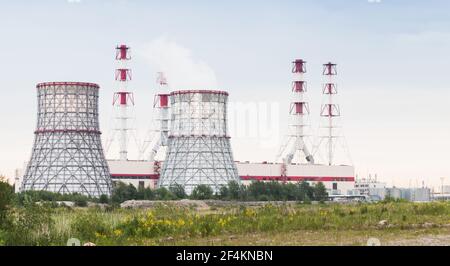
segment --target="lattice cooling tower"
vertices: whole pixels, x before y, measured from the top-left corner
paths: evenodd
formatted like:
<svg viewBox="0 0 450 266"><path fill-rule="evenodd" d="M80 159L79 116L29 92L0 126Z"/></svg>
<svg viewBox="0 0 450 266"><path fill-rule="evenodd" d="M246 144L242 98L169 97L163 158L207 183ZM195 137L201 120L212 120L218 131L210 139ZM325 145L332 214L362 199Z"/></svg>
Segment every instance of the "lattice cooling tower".
<svg viewBox="0 0 450 266"><path fill-rule="evenodd" d="M177 184L183 186L189 195L195 187L201 184L209 185L214 191L218 191L222 185L226 185L231 181L240 182L233 156L227 131L227 109L228 93L221 91L173 91L170 96L171 104L171 128L166 156L158 186L168 187Z"/></svg>
<svg viewBox="0 0 450 266"><path fill-rule="evenodd" d="M37 84L38 102L38 119L32 156L25 173L22 184L21 190L43 190L65 194L70 193L78 193L94 197L104 194L110 196L112 185L108 166L105 159L100 137L98 114L98 104L99 86L91 83L65 82L54 82Z"/></svg>

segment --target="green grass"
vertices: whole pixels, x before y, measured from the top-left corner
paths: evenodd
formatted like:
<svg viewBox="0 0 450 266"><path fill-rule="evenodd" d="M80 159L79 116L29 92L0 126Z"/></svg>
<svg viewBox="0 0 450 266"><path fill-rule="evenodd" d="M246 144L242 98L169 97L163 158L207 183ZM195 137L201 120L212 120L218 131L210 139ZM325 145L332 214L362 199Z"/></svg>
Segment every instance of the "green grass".
<svg viewBox="0 0 450 266"><path fill-rule="evenodd" d="M386 241L429 234L449 234L450 214L450 202L419 203L390 202L388 203L358 204L352 205L330 204L311 205L307 204L256 207L248 208L237 205L229 207L217 207L208 210L200 211L190 208L160 206L148 210L132 209L116 209L108 211L96 208L78 208L74 209L60 208L50 210L52 226L41 224L47 229L35 228L36 241L27 244L64 245L69 238L75 237L84 242L92 242L98 245L358 245L365 244L368 237L378 237ZM377 225L382 220L387 220L389 225L383 228ZM2 243L13 245L22 243L9 243L7 239ZM44 236L48 241L37 241ZM427 224L426 228L422 225Z"/></svg>

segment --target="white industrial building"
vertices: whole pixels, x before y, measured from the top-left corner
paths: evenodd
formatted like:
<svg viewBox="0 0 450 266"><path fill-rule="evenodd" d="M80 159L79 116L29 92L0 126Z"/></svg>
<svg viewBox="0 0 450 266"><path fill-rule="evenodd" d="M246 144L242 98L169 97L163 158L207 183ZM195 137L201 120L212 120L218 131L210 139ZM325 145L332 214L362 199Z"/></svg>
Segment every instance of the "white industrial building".
<svg viewBox="0 0 450 266"><path fill-rule="evenodd" d="M328 63L323 65L323 76L325 80L323 87L324 103L321 108L321 116L324 122L325 134L319 136L327 158L321 165L314 157L315 148L308 146L308 128L309 104L307 100L307 82L304 77L306 70L306 61L297 58L292 64L293 75L290 104L285 109L289 110L290 124L285 144L281 146L275 163L234 162L228 134L227 115L227 105L228 93L224 91L194 90L172 92L164 75L160 72L158 78L159 88L155 96L154 108L157 113L156 123L158 126L149 161L112 160L108 161L113 180L132 184L138 187L152 187L161 186L166 187L176 183L184 186L188 194L197 184L209 184L217 190L218 186L225 185L232 179L245 184L255 181L268 182L272 181L296 183L306 181L313 185L322 182L330 195L348 195L353 191L355 183L354 166L336 164L335 150L341 137L337 118L341 116L340 108L336 100L337 88L334 78L337 74L336 64ZM161 150L165 150L165 162L154 160ZM123 134L122 139L128 138Z"/></svg>
<svg viewBox="0 0 450 266"><path fill-rule="evenodd" d="M330 195L337 195L348 194L348 192L354 188L355 181L354 174L354 168L351 166L333 166L312 164L296 164L284 165L280 163L246 163L238 162L237 165L239 175L244 184L247 184L253 181L269 181L292 182L299 182L306 181L313 185L322 181ZM284 170L286 174L282 174Z"/></svg>
<svg viewBox="0 0 450 266"><path fill-rule="evenodd" d="M159 166L158 162L142 161L134 161L130 160L126 161L116 160L108 160L108 164L110 169L111 175L113 182L122 182L126 184L131 184L138 188L148 188L146 187L155 188L159 178Z"/></svg>
<svg viewBox="0 0 450 266"><path fill-rule="evenodd" d="M354 189L351 194L364 196L369 199L374 200L381 200L385 198L387 193L387 189L386 183L380 182L379 182L375 176L375 178L371 178L370 174L368 178L357 178L356 180Z"/></svg>
<svg viewBox="0 0 450 266"><path fill-rule="evenodd" d="M447 186L442 185L439 190L432 193L432 199L435 200L450 200L450 186L446 185Z"/></svg>
<svg viewBox="0 0 450 266"><path fill-rule="evenodd" d="M298 182L306 181L312 185L322 181L330 195L340 195L347 194L354 189L355 182L354 173L354 168L351 166L336 166L296 164L286 166L286 175L282 175L284 165L279 163L262 163L236 162L237 170L242 183L247 185L254 181L259 181L268 182L272 181L297 183ZM121 182L134 185L136 188L141 187L145 187L156 188L160 176L160 172L163 162L109 160L108 162L112 178L114 182Z"/></svg>

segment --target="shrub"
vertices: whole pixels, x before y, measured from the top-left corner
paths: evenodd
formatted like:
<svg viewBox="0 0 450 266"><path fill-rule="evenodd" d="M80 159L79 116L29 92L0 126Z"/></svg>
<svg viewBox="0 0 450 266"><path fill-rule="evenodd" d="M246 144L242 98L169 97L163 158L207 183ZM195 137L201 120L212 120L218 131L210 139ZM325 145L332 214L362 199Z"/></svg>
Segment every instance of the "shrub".
<svg viewBox="0 0 450 266"><path fill-rule="evenodd" d="M230 181L228 184L228 199L235 200L242 199L243 197L242 189L246 190L245 189L245 187L241 187L238 182L234 181Z"/></svg>
<svg viewBox="0 0 450 266"><path fill-rule="evenodd" d="M265 195L259 195L257 199L259 201L270 201L270 200L269 196Z"/></svg>
<svg viewBox="0 0 450 266"><path fill-rule="evenodd" d="M283 201L302 201L307 202L311 200L318 200L323 201L327 200L328 196L326 189L322 183L312 187L306 181L296 184L290 183L266 182L256 181L247 186L241 185L234 181L233 181L220 189L219 198L225 200L239 200L244 201L253 200L268 201L266 200Z"/></svg>
<svg viewBox="0 0 450 266"><path fill-rule="evenodd" d="M155 190L155 199L158 200L171 200L175 199L175 196L169 190L164 187L162 187Z"/></svg>
<svg viewBox="0 0 450 266"><path fill-rule="evenodd" d="M128 185L122 182L117 182L119 183L116 183L114 188L113 190L112 201L115 203L121 203L128 200L132 200L137 199L137 196L138 192L134 186L130 184Z"/></svg>
<svg viewBox="0 0 450 266"><path fill-rule="evenodd" d="M0 177L0 229L1 227L2 221L4 220L6 213L13 201L14 197L14 192L12 186L11 186L4 180Z"/></svg>
<svg viewBox="0 0 450 266"><path fill-rule="evenodd" d="M298 193L297 191L299 201L309 202L314 199L314 188L310 186L308 182L304 181L298 184Z"/></svg>
<svg viewBox="0 0 450 266"><path fill-rule="evenodd" d="M139 188L137 194L137 199L144 200L153 200L155 198L155 194L153 190L150 188Z"/></svg>
<svg viewBox="0 0 450 266"><path fill-rule="evenodd" d="M409 202L406 199L396 198L389 195L385 197L381 202L382 203L394 203Z"/></svg>
<svg viewBox="0 0 450 266"><path fill-rule="evenodd" d="M315 200L324 201L328 198L328 194L324 185L322 182L320 182L316 184L314 188L314 196Z"/></svg>
<svg viewBox="0 0 450 266"><path fill-rule="evenodd" d="M99 199L99 203L103 204L107 204L109 203L109 199L108 196L103 194L104 195L101 195Z"/></svg>
<svg viewBox="0 0 450 266"><path fill-rule="evenodd" d="M31 203L27 203L24 207L17 208L10 212L8 216L7 223L8 228L3 234L4 241L5 245L24 246L38 246L49 245L57 240L57 235L52 233L54 229L54 223L51 217L51 209Z"/></svg>
<svg viewBox="0 0 450 266"><path fill-rule="evenodd" d="M222 186L220 189L219 194L219 198L223 200L230 199L230 194L228 186Z"/></svg>
<svg viewBox="0 0 450 266"><path fill-rule="evenodd" d="M111 231L107 224L105 217L102 216L101 213L94 210L88 210L87 212L81 213L76 216L71 223L72 234L74 234L70 237L74 237L84 241L93 241L97 238L107 235Z"/></svg>
<svg viewBox="0 0 450 266"><path fill-rule="evenodd" d="M175 197L175 198L179 199L183 199L187 198L187 195L183 186L178 184L173 184L175 185L170 186L169 190Z"/></svg>
<svg viewBox="0 0 450 266"><path fill-rule="evenodd" d="M360 214L367 214L368 213L368 209L366 205L364 205L360 207Z"/></svg>
<svg viewBox="0 0 450 266"><path fill-rule="evenodd" d="M191 197L192 199L201 200L212 199L214 195L214 193L211 187L207 185L198 185L192 192Z"/></svg>
<svg viewBox="0 0 450 266"><path fill-rule="evenodd" d="M78 193L68 194L63 194L46 191L25 191L17 194L17 199L16 201L18 206L23 206L28 203L35 202L50 202L49 206L53 207L57 207L56 201L70 201L75 202L75 205L82 207L87 206L87 202L91 199L89 197Z"/></svg>
<svg viewBox="0 0 450 266"><path fill-rule="evenodd" d="M76 198L74 201L75 206L80 207L87 207L88 205L88 203L86 199L82 197L78 197L80 198Z"/></svg>
<svg viewBox="0 0 450 266"><path fill-rule="evenodd" d="M311 204L312 203L310 198L307 196L306 196L303 201L303 204Z"/></svg>

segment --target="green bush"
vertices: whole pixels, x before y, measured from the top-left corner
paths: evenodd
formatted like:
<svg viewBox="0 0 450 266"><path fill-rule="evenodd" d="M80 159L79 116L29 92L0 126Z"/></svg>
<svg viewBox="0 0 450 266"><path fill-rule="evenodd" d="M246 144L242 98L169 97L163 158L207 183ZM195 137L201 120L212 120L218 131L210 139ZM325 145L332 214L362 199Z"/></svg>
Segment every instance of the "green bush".
<svg viewBox="0 0 450 266"><path fill-rule="evenodd" d="M259 195L257 199L259 201L270 201L270 199L268 195Z"/></svg>
<svg viewBox="0 0 450 266"><path fill-rule="evenodd" d="M58 241L58 236L53 233L54 229L54 223L51 216L51 209L31 203L28 203L23 207L16 208L8 213L7 228L3 233L4 243L6 245L21 246L46 246Z"/></svg>
<svg viewBox="0 0 450 266"><path fill-rule="evenodd" d="M245 193L241 193L245 191L246 191L244 186L239 185L239 183L235 181L230 181L228 184L228 199L235 200L243 200Z"/></svg>
<svg viewBox="0 0 450 266"><path fill-rule="evenodd" d="M170 191L164 187L162 187L155 190L155 200L172 200L176 199L176 198L171 191Z"/></svg>
<svg viewBox="0 0 450 266"><path fill-rule="evenodd" d="M229 187L227 186L222 186L220 189L219 194L219 198L223 200L229 200L230 198L230 194Z"/></svg>
<svg viewBox="0 0 450 266"><path fill-rule="evenodd" d="M117 182L119 183L116 183L113 190L112 201L112 202L117 203L121 203L125 201L130 200L137 199L138 193L138 192L135 187L131 184L127 185L122 182Z"/></svg>
<svg viewBox="0 0 450 266"><path fill-rule="evenodd" d="M193 189L191 196L192 199L200 200L213 199L214 195L214 193L211 187L207 185L199 185Z"/></svg>
<svg viewBox="0 0 450 266"><path fill-rule="evenodd" d="M320 201L324 202L323 201L327 200L328 196L328 194L324 185L321 181L314 186L314 199Z"/></svg>
<svg viewBox="0 0 450 266"><path fill-rule="evenodd" d="M313 187L306 182L297 183L297 184L292 183L268 182L264 182L256 181L247 186L240 186L236 183L230 183L227 190L223 189L224 192L227 192L227 199L237 199L245 201L248 200L258 200L265 201L269 200L278 201L298 201L309 202L312 200L324 201L328 199L328 194L322 182ZM234 195L232 195L230 191L234 191ZM222 199L224 199L222 195L224 193L221 193Z"/></svg>
<svg viewBox="0 0 450 266"><path fill-rule="evenodd" d="M75 198L74 202L75 206L80 207L87 207L88 205L88 203L86 199L82 197L77 197L79 198Z"/></svg>
<svg viewBox="0 0 450 266"><path fill-rule="evenodd" d="M17 194L17 197L16 201L18 206L24 206L28 202L53 202L53 206L59 206L55 203L58 201L68 201L75 202L76 205L82 207L87 206L87 202L90 200L95 200L83 195L78 193L68 194L63 194L45 191L26 191Z"/></svg>
<svg viewBox="0 0 450 266"><path fill-rule="evenodd" d="M103 194L104 195L101 195L99 199L99 203L103 204L107 204L109 203L109 199L108 196Z"/></svg>
<svg viewBox="0 0 450 266"><path fill-rule="evenodd" d="M107 234L111 231L106 220L102 215L102 213L96 210L89 210L82 213L77 214L73 220L71 224L72 237L78 238L83 241L94 241L98 238Z"/></svg>
<svg viewBox="0 0 450 266"><path fill-rule="evenodd" d="M154 200L155 196L154 190L153 190L150 188L141 188L141 186L138 190L136 199L143 200Z"/></svg>
<svg viewBox="0 0 450 266"><path fill-rule="evenodd" d="M169 191L174 195L176 199L183 199L187 198L187 195L183 186L178 184L173 184L175 185L170 186Z"/></svg>
<svg viewBox="0 0 450 266"><path fill-rule="evenodd" d="M13 202L14 198L14 194L13 187L10 185L0 177L0 230L3 221L5 218L7 210L8 210Z"/></svg>

